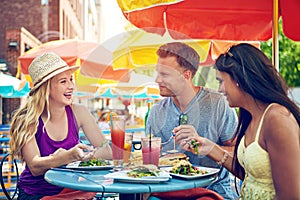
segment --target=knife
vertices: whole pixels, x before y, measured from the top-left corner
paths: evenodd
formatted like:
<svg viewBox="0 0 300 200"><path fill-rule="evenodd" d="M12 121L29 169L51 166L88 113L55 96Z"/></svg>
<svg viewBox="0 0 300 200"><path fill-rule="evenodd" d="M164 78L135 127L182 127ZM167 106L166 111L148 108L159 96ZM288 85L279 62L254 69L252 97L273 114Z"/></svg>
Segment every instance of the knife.
<svg viewBox="0 0 300 200"><path fill-rule="evenodd" d="M68 172L77 173L87 174L91 174L91 173L87 171L78 170L63 168L51 168L51 170L60 171Z"/></svg>

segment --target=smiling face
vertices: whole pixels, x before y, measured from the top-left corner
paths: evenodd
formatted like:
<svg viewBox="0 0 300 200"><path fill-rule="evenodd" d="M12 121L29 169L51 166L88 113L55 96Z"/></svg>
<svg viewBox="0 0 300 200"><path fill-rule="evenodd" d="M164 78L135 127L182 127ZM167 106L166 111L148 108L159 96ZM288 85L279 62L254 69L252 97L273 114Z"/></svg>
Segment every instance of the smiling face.
<svg viewBox="0 0 300 200"><path fill-rule="evenodd" d="M73 79L73 72L72 70L68 70L66 71L61 73L53 77L51 80L50 95L50 99L52 102L56 102L58 104L62 104L62 106L70 105L72 102L72 94L74 90L75 85Z"/></svg>
<svg viewBox="0 0 300 200"><path fill-rule="evenodd" d="M183 89L186 82L186 79L183 77L184 73L184 69L177 63L176 58L177 57L171 56L163 58L159 58L157 64L156 68L157 76L155 81L158 83L160 91L160 95L166 97L170 97L180 95Z"/></svg>
<svg viewBox="0 0 300 200"><path fill-rule="evenodd" d="M237 83L233 80L232 79L228 73L216 70L216 79L218 80L219 84L218 91L224 94L228 102L230 107L236 107L240 106L241 101L245 98L242 96L242 92L240 88L238 87Z"/></svg>

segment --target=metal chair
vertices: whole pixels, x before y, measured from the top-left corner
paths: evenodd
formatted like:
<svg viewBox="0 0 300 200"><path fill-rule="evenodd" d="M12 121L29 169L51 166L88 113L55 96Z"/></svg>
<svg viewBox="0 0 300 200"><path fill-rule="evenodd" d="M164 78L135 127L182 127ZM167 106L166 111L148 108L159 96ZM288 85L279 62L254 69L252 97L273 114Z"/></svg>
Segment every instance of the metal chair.
<svg viewBox="0 0 300 200"><path fill-rule="evenodd" d="M104 200L108 199L113 200L117 200L119 199L119 195L116 193L108 193L101 192L97 193L94 199L97 200Z"/></svg>
<svg viewBox="0 0 300 200"><path fill-rule="evenodd" d="M12 200L17 196L18 192L17 186L16 185L19 179L19 172L18 167L17 160L13 159L11 155L9 154L5 154L2 158L0 164L0 182L2 190L3 194L4 193L8 200ZM4 170L5 167L7 167L7 170Z"/></svg>

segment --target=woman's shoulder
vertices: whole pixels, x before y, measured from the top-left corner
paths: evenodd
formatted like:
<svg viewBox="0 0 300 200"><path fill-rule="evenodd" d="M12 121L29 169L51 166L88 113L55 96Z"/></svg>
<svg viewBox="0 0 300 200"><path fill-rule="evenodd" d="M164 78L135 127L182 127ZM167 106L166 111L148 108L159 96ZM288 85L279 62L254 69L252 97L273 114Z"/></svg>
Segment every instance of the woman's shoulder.
<svg viewBox="0 0 300 200"><path fill-rule="evenodd" d="M86 112L89 112L86 106L80 104L74 103L70 106L73 112L76 116L79 115L81 115Z"/></svg>
<svg viewBox="0 0 300 200"><path fill-rule="evenodd" d="M268 106L270 106L267 113L265 114L265 118L266 118L273 121L274 122L278 120L280 120L280 121L285 119L292 118L294 117L290 111L284 106L276 103L273 103Z"/></svg>
<svg viewBox="0 0 300 200"><path fill-rule="evenodd" d="M290 130L289 132L295 132L291 130L294 130L296 128L300 129L299 128L298 124L294 116L285 106L275 103L274 102L265 114L264 123L266 131L268 132L270 137L278 137L278 136L283 133L280 131L286 131Z"/></svg>
<svg viewBox="0 0 300 200"><path fill-rule="evenodd" d="M79 104L72 104L71 107L72 110L74 115L75 115L76 121L77 119L78 126L80 126L84 123L89 121L90 119L94 119L91 113L86 106Z"/></svg>

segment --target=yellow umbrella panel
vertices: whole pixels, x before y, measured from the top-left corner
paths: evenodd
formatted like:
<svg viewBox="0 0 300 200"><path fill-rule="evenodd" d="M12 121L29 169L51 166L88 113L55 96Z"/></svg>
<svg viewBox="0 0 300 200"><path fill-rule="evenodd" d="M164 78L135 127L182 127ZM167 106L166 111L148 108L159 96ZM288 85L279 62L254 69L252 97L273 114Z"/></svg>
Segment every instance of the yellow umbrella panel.
<svg viewBox="0 0 300 200"><path fill-rule="evenodd" d="M133 31L126 32L116 36L106 41L98 47L94 49L92 53L88 56L81 66L81 73L84 75L99 78L97 77L101 77L102 71L102 65L112 66L114 70L131 69L142 67L148 67L154 69L158 58L156 52L161 45L170 42L174 42L176 41L167 36L162 37L158 35L149 33L138 29ZM196 49L200 56L202 62L204 62L207 58L210 46L210 40L204 40L200 41L196 40L184 40L184 42ZM126 82L126 77L122 76L119 80L122 78Z"/></svg>
<svg viewBox="0 0 300 200"><path fill-rule="evenodd" d="M161 45L171 42L183 42L194 48L200 56L200 65L212 65L216 57L221 53L225 52L230 46L240 42L238 41L228 41L206 40L173 40L167 33L163 37L156 34L148 33L137 28L136 30L125 32L114 37L106 41L92 51L91 53L81 65L81 73L84 75L99 78L97 77L102 77L103 70L103 66L112 66L113 69L117 71L119 70L141 68L139 67L154 69L158 58L156 52ZM124 72L117 80L121 80L124 82L128 81L128 77L124 76ZM257 41L255 45L260 44ZM254 42L249 42L253 44Z"/></svg>
<svg viewBox="0 0 300 200"><path fill-rule="evenodd" d="M142 9L149 7L152 7L154 4L155 6L162 5L168 5L176 3L183 1L184 0L142 0L130 1L126 1L126 3L123 2L123 0L118 0L118 3L120 8L125 11L132 11Z"/></svg>

